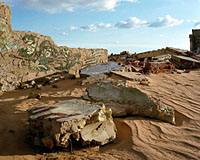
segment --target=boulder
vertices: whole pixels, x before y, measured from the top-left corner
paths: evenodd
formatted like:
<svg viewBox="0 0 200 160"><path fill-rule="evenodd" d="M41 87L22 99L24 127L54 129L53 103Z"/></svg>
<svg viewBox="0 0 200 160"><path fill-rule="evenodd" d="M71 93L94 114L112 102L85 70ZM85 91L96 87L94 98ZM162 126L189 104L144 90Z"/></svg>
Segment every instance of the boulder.
<svg viewBox="0 0 200 160"><path fill-rule="evenodd" d="M60 102L50 106L46 106L34 107L28 110L29 116L30 125L30 129L33 141L36 145L40 145L45 147L51 150L55 147L60 147L67 148L69 144L73 144L73 142L77 142L82 145L95 144L99 145L103 145L113 141L116 137L116 128L112 118L112 113L111 109L105 108L104 104L95 104L87 101L74 99L72 100L68 100Z"/></svg>
<svg viewBox="0 0 200 160"><path fill-rule="evenodd" d="M94 101L101 102L105 103L106 107L112 108L113 116L117 117L117 116L138 115L145 116L165 121L170 123L175 124L175 111L172 107L161 104L161 103L154 100L146 94L140 91L139 89L125 86L113 81L104 81L88 87L87 90L87 95L83 96L83 98L89 100Z"/></svg>

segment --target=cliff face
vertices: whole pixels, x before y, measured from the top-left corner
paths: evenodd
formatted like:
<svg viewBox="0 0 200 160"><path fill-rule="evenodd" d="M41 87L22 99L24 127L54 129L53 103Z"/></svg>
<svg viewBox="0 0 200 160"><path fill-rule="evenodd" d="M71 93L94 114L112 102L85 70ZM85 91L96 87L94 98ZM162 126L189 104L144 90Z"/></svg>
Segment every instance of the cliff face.
<svg viewBox="0 0 200 160"><path fill-rule="evenodd" d="M22 82L29 81L34 79L61 71L67 71L73 74L77 74L79 71L81 69L88 66L108 62L107 50L103 49L85 49L77 48L61 47L57 46L54 42L50 37L35 33L30 32L26 32L12 31L11 23L10 22L11 18L11 14L10 7L5 5L4 3L0 3L0 91L6 91L16 89L18 85Z"/></svg>

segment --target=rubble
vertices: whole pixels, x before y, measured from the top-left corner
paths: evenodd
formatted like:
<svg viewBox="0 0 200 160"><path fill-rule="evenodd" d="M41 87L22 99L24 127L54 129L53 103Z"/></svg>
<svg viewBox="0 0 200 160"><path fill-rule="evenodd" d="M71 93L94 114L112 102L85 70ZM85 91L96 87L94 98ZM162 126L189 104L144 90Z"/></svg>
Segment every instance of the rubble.
<svg viewBox="0 0 200 160"><path fill-rule="evenodd" d="M111 81L104 81L88 87L87 90L87 95L83 96L83 98L89 100L93 101L102 102L108 107L112 109L113 115L114 117L118 116L137 115L145 116L161 120L168 122L172 124L175 124L175 109L169 106L166 106L156 101L151 98L146 94L140 91L139 89L130 87L126 87L122 85L115 83Z"/></svg>
<svg viewBox="0 0 200 160"><path fill-rule="evenodd" d="M124 65L128 65L132 63L136 60L135 57L135 55L134 54L130 54L128 51L124 51L119 54L113 54L109 55L108 60L111 61L117 62L119 64Z"/></svg>
<svg viewBox="0 0 200 160"><path fill-rule="evenodd" d="M72 99L74 100L68 100L60 102L50 106L42 106L34 107L28 110L29 115L30 129L31 133L33 137L33 141L35 145L45 146L47 148L51 150L55 147L60 147L67 148L70 144L72 145L75 141L82 145L94 144L99 145L104 145L115 140L116 136L116 128L112 118L112 113L111 109L105 108L104 104L96 104L92 103L82 100Z"/></svg>
<svg viewBox="0 0 200 160"><path fill-rule="evenodd" d="M163 61L159 62L154 61L152 62L147 62L144 67L142 71L144 73L172 73L174 69L175 69L173 64L171 62L167 61Z"/></svg>

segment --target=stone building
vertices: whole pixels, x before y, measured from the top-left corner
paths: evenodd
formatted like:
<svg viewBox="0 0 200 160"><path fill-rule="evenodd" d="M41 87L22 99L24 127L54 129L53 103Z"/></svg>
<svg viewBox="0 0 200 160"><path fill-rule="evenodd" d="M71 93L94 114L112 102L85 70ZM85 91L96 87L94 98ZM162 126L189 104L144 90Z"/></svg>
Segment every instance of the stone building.
<svg viewBox="0 0 200 160"><path fill-rule="evenodd" d="M193 29L192 32L193 33L189 35L190 39L190 50L195 53L199 54L200 52L200 29Z"/></svg>

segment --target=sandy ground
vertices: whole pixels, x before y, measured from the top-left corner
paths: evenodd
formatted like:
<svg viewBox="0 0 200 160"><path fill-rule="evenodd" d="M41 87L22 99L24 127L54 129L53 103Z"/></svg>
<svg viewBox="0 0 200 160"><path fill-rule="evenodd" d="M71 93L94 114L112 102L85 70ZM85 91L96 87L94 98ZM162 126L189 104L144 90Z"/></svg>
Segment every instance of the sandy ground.
<svg viewBox="0 0 200 160"><path fill-rule="evenodd" d="M10 92L0 95L0 160L36 160L77 159L77 160L84 159L106 159L118 159L122 160L133 159L138 160L142 159L158 160L156 159L165 160L187 160L200 159L200 71L193 71L189 73L175 74L164 74L150 75L151 86L145 86L137 85L143 92L147 93L153 97L158 98L167 105L173 106L177 111L177 124L176 126L156 120L139 117L115 118L114 120L118 130L117 136L117 140L113 143L100 148L100 150L96 147L92 147L88 149L76 150L74 148L72 154L68 151L54 151L54 153L47 153L47 151L40 149L31 145L28 136L28 125L26 109L36 105L46 105L54 103L58 101L74 98L80 98L85 92L86 88L79 85L78 80L67 80L57 83L58 88L54 88L50 86L43 87L41 90L32 89L15 91ZM26 99L31 91L42 94L42 100L32 99Z"/></svg>

